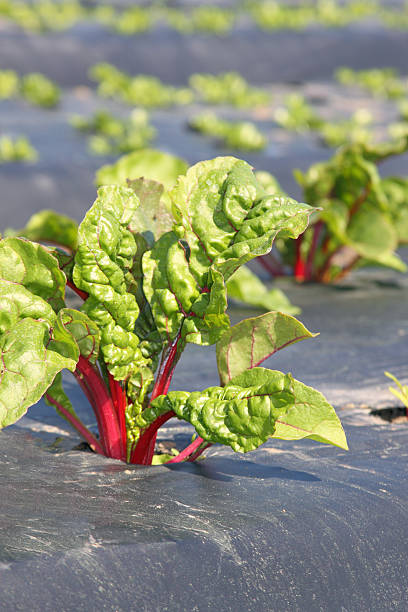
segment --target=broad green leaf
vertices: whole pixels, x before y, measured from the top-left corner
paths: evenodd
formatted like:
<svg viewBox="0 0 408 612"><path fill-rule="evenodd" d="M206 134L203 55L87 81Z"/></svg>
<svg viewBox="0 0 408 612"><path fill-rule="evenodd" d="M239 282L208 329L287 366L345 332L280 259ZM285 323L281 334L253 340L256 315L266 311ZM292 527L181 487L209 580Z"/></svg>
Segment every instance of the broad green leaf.
<svg viewBox="0 0 408 612"><path fill-rule="evenodd" d="M319 392L293 379L291 375L262 368L254 368L233 379L224 387L213 387L201 392L188 393L175 391L159 397L138 418L139 425L144 428L159 415L173 410L178 418L191 423L199 436L211 443L220 443L230 446L234 451L247 452L256 449L270 437L289 439L310 438L317 441L335 445L347 450L347 442L340 422L334 410Z"/></svg>
<svg viewBox="0 0 408 612"><path fill-rule="evenodd" d="M227 283L227 288L228 296L238 301L267 311L276 310L289 314L298 314L301 310L297 307L292 305L288 299L280 289L268 289L260 279L246 266L241 266L230 278Z"/></svg>
<svg viewBox="0 0 408 612"><path fill-rule="evenodd" d="M96 174L96 182L97 186L114 184L119 185L126 185L128 179L133 180L142 177L156 181L162 184L167 191L174 186L179 175L184 174L187 169L187 164L181 159L175 156L153 149L145 149L121 157L118 161L111 165L106 165L100 168Z"/></svg>
<svg viewBox="0 0 408 612"><path fill-rule="evenodd" d="M78 346L70 333L66 331L61 322L49 304L40 297L20 285L0 280L0 346L1 350L0 383L0 428L12 424L24 415L29 406L37 402L52 383L56 375L64 368L74 371L79 355Z"/></svg>
<svg viewBox="0 0 408 612"><path fill-rule="evenodd" d="M0 241L0 279L23 286L34 294L41 297L57 311L65 305L64 301L66 278L59 268L57 260L48 251L45 247L21 238L7 238Z"/></svg>
<svg viewBox="0 0 408 612"><path fill-rule="evenodd" d="M78 346L81 355L92 363L95 363L98 357L100 341L100 333L98 328L94 322L84 313L73 309L65 308L59 312L59 316L64 327L74 338Z"/></svg>
<svg viewBox="0 0 408 612"><path fill-rule="evenodd" d="M139 340L133 331L139 312L135 296L128 292L126 277L133 264L133 259L136 253L136 245L134 237L127 227L140 202L132 190L124 187L109 186L98 189L98 198L86 215L79 228L78 245L73 273L73 279L76 286L90 295L82 309L99 328L101 333L101 350L109 371L118 379L125 379L141 359Z"/></svg>
<svg viewBox="0 0 408 612"><path fill-rule="evenodd" d="M223 334L217 344L217 363L221 384L226 385L232 379L249 369L256 367L266 359L283 348L300 340L314 337L318 335L308 331L304 325L291 316L278 312L268 312L261 316L245 319L228 330Z"/></svg>
<svg viewBox="0 0 408 612"><path fill-rule="evenodd" d="M314 209L305 204L299 204L293 200L278 196L267 196L259 200L257 196L259 187L250 167L246 162L230 157L220 157L215 159L199 163L189 169L186 175L180 177L176 186L171 193L173 214L176 220L174 230L180 238L186 241L189 247L189 266L199 285L205 286L208 269L212 265L220 271L226 280L234 273L236 269L254 257L267 253L271 248L274 239L279 232L284 236L295 238L307 227L309 216Z"/></svg>
<svg viewBox="0 0 408 612"><path fill-rule="evenodd" d="M12 235L24 237L36 242L47 242L56 244L68 248L72 251L76 250L77 244L78 224L72 219L65 215L63 215L51 210L42 210L31 217L25 227L20 230L7 230L7 235Z"/></svg>

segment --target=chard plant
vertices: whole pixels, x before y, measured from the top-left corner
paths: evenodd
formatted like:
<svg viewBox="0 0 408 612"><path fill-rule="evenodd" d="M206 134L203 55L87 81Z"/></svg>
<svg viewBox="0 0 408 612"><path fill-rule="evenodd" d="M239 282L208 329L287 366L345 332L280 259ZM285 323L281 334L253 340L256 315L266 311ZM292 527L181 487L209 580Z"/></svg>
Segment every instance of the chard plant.
<svg viewBox="0 0 408 612"><path fill-rule="evenodd" d="M304 96L294 93L285 97L284 106L277 108L274 113L274 118L278 124L288 130L300 132L312 130L319 130L324 123L322 119L314 112L313 108L309 105Z"/></svg>
<svg viewBox="0 0 408 612"><path fill-rule="evenodd" d="M149 118L147 112L143 109L134 109L128 119L121 119L104 110L98 110L90 119L80 116L74 116L71 120L71 124L78 130L89 135L88 142L88 148L95 155L116 155L130 152L147 147L156 136L156 130L149 122Z"/></svg>
<svg viewBox="0 0 408 612"><path fill-rule="evenodd" d="M38 153L37 151L26 137L20 136L15 138L5 135L0 137L0 164L18 162L34 162L38 160Z"/></svg>
<svg viewBox="0 0 408 612"><path fill-rule="evenodd" d="M213 112L205 112L192 118L189 122L189 127L194 130L205 135L216 137L220 145L233 150L242 151L256 151L263 150L266 146L267 140L254 123L249 121L231 121L218 118Z"/></svg>
<svg viewBox="0 0 408 612"><path fill-rule="evenodd" d="M14 424L41 396L58 410L98 454L135 464L152 465L158 428L173 417L192 424L198 436L175 456L160 457L161 462L193 461L212 443L226 444L239 453L253 450L270 438L295 439L308 438L347 449L345 435L335 411L320 393L287 374L259 367L266 358L289 344L314 335L292 317L273 311L230 327L225 282L246 262L269 251L276 235L297 238L305 229L313 208L288 198L267 195L258 184L248 163L229 157L198 163L181 176L169 195L172 204L171 215L162 200L163 186L142 177L124 186L104 186L75 234L66 218L59 222L56 213L43 214L30 235L60 243L60 247L48 247L21 237L7 237L0 241L0 333L2 356L0 391L0 426ZM215 344L220 384L198 392L168 390L176 365L187 343L205 346ZM65 369L72 372L95 413L100 436L94 435L80 420L63 389L61 372ZM84 301L79 311L66 305L65 294L67 286Z"/></svg>
<svg viewBox="0 0 408 612"><path fill-rule="evenodd" d="M192 92L187 88L177 88L164 84L158 78L147 75L143 75L131 76L108 63L100 63L93 66L90 70L90 78L98 82L98 94L104 97L116 99L127 104L155 108L166 107L179 104L189 104L193 98Z"/></svg>
<svg viewBox="0 0 408 612"><path fill-rule="evenodd" d="M357 71L347 67L343 67L336 70L335 75L336 80L340 83L347 86L356 86L368 91L374 96L382 98L397 99L406 96L408 89L408 82L400 77L397 71L392 68L373 69Z"/></svg>
<svg viewBox="0 0 408 612"><path fill-rule="evenodd" d="M217 74L196 73L192 75L189 80L190 86L200 101L210 104L226 104L240 108L251 108L268 104L270 101L270 95L265 90L251 86L242 75L236 72L226 72Z"/></svg>
<svg viewBox="0 0 408 612"><path fill-rule="evenodd" d="M60 89L56 84L41 73L29 73L21 77L14 70L0 70L0 99L9 99L17 97L21 97L31 104L47 108L51 108L57 106L60 100Z"/></svg>
<svg viewBox="0 0 408 612"><path fill-rule="evenodd" d="M305 173L295 171L295 177L303 188L305 199L320 209L311 226L293 242L278 237L276 247L280 255L280 263L263 257L262 262L265 267L269 267L273 275L284 274L290 269L297 281L311 281L327 283L338 281L356 267L373 265L389 267L401 272L406 272L406 266L396 253L397 246L408 243L408 217L407 180L396 177L381 178L377 164L391 155L404 153L408 147L408 138L394 143L383 143L376 145L350 145L341 149L327 162L315 164ZM279 193L279 187L275 187L275 193Z"/></svg>

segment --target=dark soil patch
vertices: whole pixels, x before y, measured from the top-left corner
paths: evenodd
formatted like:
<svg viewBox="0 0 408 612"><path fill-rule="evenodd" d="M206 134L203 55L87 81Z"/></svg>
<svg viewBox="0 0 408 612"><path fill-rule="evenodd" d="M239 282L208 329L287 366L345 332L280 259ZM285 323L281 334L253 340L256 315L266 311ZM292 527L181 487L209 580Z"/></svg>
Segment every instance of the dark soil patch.
<svg viewBox="0 0 408 612"><path fill-rule="evenodd" d="M370 414L374 416L378 416L385 421L391 423L405 423L408 421L407 412L406 408L402 406L392 406L387 408L375 409L371 410Z"/></svg>

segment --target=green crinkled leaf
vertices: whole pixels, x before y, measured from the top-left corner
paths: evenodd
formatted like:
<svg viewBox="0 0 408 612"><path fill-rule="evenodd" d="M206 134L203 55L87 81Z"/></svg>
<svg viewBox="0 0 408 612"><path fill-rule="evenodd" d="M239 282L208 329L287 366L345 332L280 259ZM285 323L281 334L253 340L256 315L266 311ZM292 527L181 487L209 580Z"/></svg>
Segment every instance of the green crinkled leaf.
<svg viewBox="0 0 408 612"><path fill-rule="evenodd" d="M188 243L190 252L189 259L190 268L200 286L204 286L209 267L213 265L221 272L227 281L237 268L255 257L266 253L271 249L273 241L277 234L295 238L307 227L309 216L314 209L305 204L299 204L293 200L278 196L267 196L259 200L257 196L259 187L250 167L246 162L232 157L219 157L212 160L201 162L190 168L185 176L181 176L171 195L176 223L174 229L178 236Z"/></svg>
<svg viewBox="0 0 408 612"><path fill-rule="evenodd" d="M266 359L281 349L300 340L314 337L318 335L308 331L304 325L291 316L278 312L269 312L257 317L245 319L229 329L223 334L217 344L217 363L221 384L225 385L232 379L249 369L256 367Z"/></svg>
<svg viewBox="0 0 408 612"><path fill-rule="evenodd" d="M51 255L45 247L21 238L7 238L0 241L0 279L19 284L42 298L51 305L53 309L57 311L65 305L64 301L66 278L59 268L57 260Z"/></svg>
<svg viewBox="0 0 408 612"><path fill-rule="evenodd" d="M95 363L98 357L100 341L100 333L98 328L94 322L84 313L73 309L65 308L59 312L59 316L64 327L74 338L78 346L81 355L92 363Z"/></svg>
<svg viewBox="0 0 408 612"><path fill-rule="evenodd" d="M291 375L262 368L255 368L245 372L231 380L225 387L213 387L201 392L188 393L175 391L155 399L150 406L138 419L139 426L144 427L159 415L172 410L179 419L189 422L194 426L198 435L209 442L229 445L234 451L247 452L256 449L270 437L289 439L311 438L317 441L335 445L347 450L347 442L340 422L334 410L320 393L293 379Z"/></svg>
<svg viewBox="0 0 408 612"><path fill-rule="evenodd" d="M301 309L291 304L289 300L279 288L268 289L260 279L247 266L241 266L227 282L227 287L228 297L238 301L267 311L276 310L289 314L298 314Z"/></svg>
<svg viewBox="0 0 408 612"><path fill-rule="evenodd" d="M141 357L138 338L133 332L139 312L135 296L128 292L126 276L133 265L133 259L136 253L136 245L134 237L127 227L140 202L131 189L115 186L108 186L98 189L98 198L86 215L79 228L78 245L73 273L73 279L76 286L90 295L83 306L83 310L101 331L101 350L108 368L115 378L124 380L136 367Z"/></svg>
<svg viewBox="0 0 408 612"><path fill-rule="evenodd" d="M54 243L74 251L77 246L78 224L72 219L65 215L63 215L51 210L42 210L32 216L25 227L19 231L11 230L7 230L7 235L11 234L24 237L37 242L47 242Z"/></svg>
<svg viewBox="0 0 408 612"><path fill-rule="evenodd" d="M224 282L220 273L212 269L209 275L209 286L208 291L202 292L190 270L184 246L173 232L168 232L162 236L151 251L146 252L143 258L144 284L144 291L150 304L157 328L162 337L170 344L180 329L183 338L187 341L199 344L211 344L217 340L221 332L229 326L229 320L225 312L227 303Z"/></svg>
<svg viewBox="0 0 408 612"><path fill-rule="evenodd" d="M65 368L74 371L79 357L78 346L70 333L66 331L61 322L49 304L22 286L0 280L0 344L2 356L0 370L0 426L4 427L15 422L24 415L28 408L39 400L61 370Z"/></svg>

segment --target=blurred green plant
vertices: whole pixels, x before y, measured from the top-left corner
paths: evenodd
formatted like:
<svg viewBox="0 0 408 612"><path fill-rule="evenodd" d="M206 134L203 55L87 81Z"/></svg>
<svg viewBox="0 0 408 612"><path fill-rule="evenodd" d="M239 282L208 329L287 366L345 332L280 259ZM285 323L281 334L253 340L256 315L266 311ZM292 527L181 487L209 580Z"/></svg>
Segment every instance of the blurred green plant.
<svg viewBox="0 0 408 612"><path fill-rule="evenodd" d="M103 97L112 98L131 105L155 108L190 103L193 97L192 92L187 88L177 88L164 84L156 77L144 75L140 75L132 77L108 63L100 63L93 66L89 71L90 77L98 83L98 94Z"/></svg>
<svg viewBox="0 0 408 612"><path fill-rule="evenodd" d="M0 70L0 99L8 99L16 97L21 97L30 103L42 107L49 108L57 106L60 100L60 89L55 83L40 73L29 73L21 77L14 70Z"/></svg>
<svg viewBox="0 0 408 612"><path fill-rule="evenodd" d="M216 75L201 73L192 74L189 80L190 87L193 89L199 100L211 104L227 104L241 108L251 108L264 105L270 103L270 95L264 90L250 86L246 80L238 72L227 72Z"/></svg>
<svg viewBox="0 0 408 612"><path fill-rule="evenodd" d="M336 70L335 75L336 80L340 83L347 86L356 86L365 89L375 96L384 98L397 99L406 95L408 91L408 81L405 79L401 79L397 71L392 68L374 69L357 71L347 67L343 67Z"/></svg>
<svg viewBox="0 0 408 612"><path fill-rule="evenodd" d="M324 122L314 111L303 96L297 93L293 93L285 97L284 102L284 106L277 107L274 113L274 119L278 124L288 130L299 132L314 130L319 130L322 126Z"/></svg>
<svg viewBox="0 0 408 612"><path fill-rule="evenodd" d="M38 153L27 138L22 136L14 138L4 135L0 137L0 164L4 163L19 162L35 162L38 158Z"/></svg>
<svg viewBox="0 0 408 612"><path fill-rule="evenodd" d="M258 151L264 149L267 143L267 140L254 123L247 121L230 121L218 118L213 112L206 112L192 118L189 122L189 127L194 130L206 135L215 137L219 142L220 145L232 150L243 151Z"/></svg>
<svg viewBox="0 0 408 612"><path fill-rule="evenodd" d="M130 152L147 147L156 135L156 130L149 122L149 117L146 111L142 109L134 109L127 119L121 119L104 110L99 110L90 118L85 118L81 116L76 116L71 119L71 124L80 131L90 134L88 141L88 146L91 152L96 155L116 155Z"/></svg>

